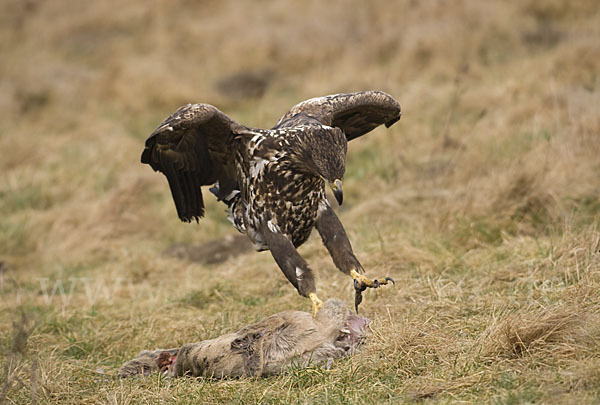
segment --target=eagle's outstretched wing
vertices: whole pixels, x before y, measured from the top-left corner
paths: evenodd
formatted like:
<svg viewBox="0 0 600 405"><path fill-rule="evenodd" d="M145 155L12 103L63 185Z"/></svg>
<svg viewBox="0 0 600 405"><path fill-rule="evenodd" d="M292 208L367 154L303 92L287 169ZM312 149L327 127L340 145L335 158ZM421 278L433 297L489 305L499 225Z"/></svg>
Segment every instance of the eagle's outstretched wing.
<svg viewBox="0 0 600 405"><path fill-rule="evenodd" d="M188 104L177 109L172 115L165 119L146 141L140 162L149 164L154 170L162 172L167 178L179 217L182 221L189 222L193 219L197 220L204 215L204 207L201 190L201 186L210 185L219 180L222 194L230 191L237 184L233 149L232 145L237 135L245 132L247 128L237 123L215 107L207 104Z"/></svg>
<svg viewBox="0 0 600 405"><path fill-rule="evenodd" d="M318 120L325 125L341 128L347 136L348 141L369 132L378 126L384 124L389 127L400 119L401 111L399 103L387 93L379 91L366 91L354 93L339 94L313 98L300 103L290 109L278 122L274 128L292 127L302 123L308 116Z"/></svg>

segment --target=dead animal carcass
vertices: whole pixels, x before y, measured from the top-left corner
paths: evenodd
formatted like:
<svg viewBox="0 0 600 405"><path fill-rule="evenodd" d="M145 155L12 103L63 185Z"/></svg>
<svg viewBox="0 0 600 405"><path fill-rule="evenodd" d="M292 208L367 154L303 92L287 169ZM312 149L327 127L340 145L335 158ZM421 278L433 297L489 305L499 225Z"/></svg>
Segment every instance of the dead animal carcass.
<svg viewBox="0 0 600 405"><path fill-rule="evenodd" d="M245 327L236 332L227 334L213 339L184 345L180 348L143 351L134 359L126 363L119 372L119 376L126 377L160 372L170 376L196 376L217 378L232 377L268 376L278 374L294 364L305 366L310 364L329 365L333 359L349 355L355 353L364 340L368 319L354 314L339 300L329 299L314 319L309 313L297 311L285 311L268 317L254 324Z"/></svg>

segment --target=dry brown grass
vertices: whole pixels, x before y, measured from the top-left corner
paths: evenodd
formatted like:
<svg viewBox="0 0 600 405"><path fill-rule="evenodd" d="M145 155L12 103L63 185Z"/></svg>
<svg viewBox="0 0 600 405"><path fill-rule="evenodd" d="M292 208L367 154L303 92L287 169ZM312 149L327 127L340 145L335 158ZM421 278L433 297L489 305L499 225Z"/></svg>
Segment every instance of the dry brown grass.
<svg viewBox="0 0 600 405"><path fill-rule="evenodd" d="M167 1L89 2L4 0L0 5L0 213L0 334L3 386L21 379L6 390L9 403L29 403L33 389L39 403L221 403L390 403L407 402L594 403L600 400L600 112L600 15L595 1L368 1L301 2ZM289 106L310 96L377 88L393 94L403 106L403 120L389 130L379 130L350 144L345 185L346 199L340 214L358 255L369 274L394 276L397 288L367 292L363 309L373 319L372 335L361 355L336 363L331 370L311 368L268 379L219 381L147 379L120 381L113 378L120 364L144 348L171 346L220 335L277 311L310 307L287 283L268 254L244 254L219 264L192 263L163 253L172 243L206 243L233 234L218 204L209 198L207 216L198 226L178 223L165 179L138 163L144 139L163 117L185 102L211 102L244 124L269 128ZM352 299L352 285L334 267L317 236L300 249L317 273L320 296ZM11 355L21 309L35 325L22 355ZM263 89L231 90L250 77L261 77ZM48 296L57 281L63 282L64 295Z"/></svg>

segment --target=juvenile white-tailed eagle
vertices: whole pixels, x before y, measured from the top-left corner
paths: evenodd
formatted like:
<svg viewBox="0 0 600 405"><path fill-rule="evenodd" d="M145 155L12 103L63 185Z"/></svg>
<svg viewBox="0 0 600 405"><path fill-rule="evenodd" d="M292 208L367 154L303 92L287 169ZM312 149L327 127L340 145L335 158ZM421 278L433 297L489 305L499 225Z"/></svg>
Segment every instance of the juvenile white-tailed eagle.
<svg viewBox="0 0 600 405"><path fill-rule="evenodd" d="M302 296L311 298L314 315L323 304L317 296L313 274L307 263L295 249L305 242L315 226L339 270L353 278L356 291L355 305L357 310L363 290L393 281L389 277L372 280L363 275L364 271L354 254L344 228L325 197L325 183L330 184L337 202L342 205L342 179L344 175L347 142L369 132L380 125L390 126L400 119L401 112L399 103L388 94L378 91L367 91L355 93L332 95L310 99L295 106L281 118L272 129L249 128L238 123L210 104L189 104L181 107L161 123L146 141L141 160L167 177L179 218L187 223L204 215L201 186L215 185L209 190L228 206L228 216L236 229L249 237L258 250L269 250L286 277Z"/></svg>

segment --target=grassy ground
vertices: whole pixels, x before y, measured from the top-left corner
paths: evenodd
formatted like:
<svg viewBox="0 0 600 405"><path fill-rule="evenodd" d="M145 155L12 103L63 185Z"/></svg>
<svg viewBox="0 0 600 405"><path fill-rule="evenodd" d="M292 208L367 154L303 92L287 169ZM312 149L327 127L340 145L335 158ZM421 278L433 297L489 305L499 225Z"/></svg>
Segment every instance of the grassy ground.
<svg viewBox="0 0 600 405"><path fill-rule="evenodd" d="M373 1L295 2L175 1L81 2L4 0L0 5L0 269L0 402L27 403L33 398L40 403L259 403L395 403L400 402L597 403L600 399L600 17L596 1ZM207 217L196 226L179 223L165 178L138 163L144 139L164 117L186 102L211 102L247 126L270 127L291 105L311 96L378 88L394 95L403 106L403 119L389 130L379 129L349 145L344 206L338 213L369 276L394 276L397 287L366 292L362 311L373 319L371 336L361 354L335 363L332 369L297 369L276 378L221 381L160 379L118 380L113 377L121 364L142 349L170 346L213 337L280 310L311 308L285 280L268 253L249 253L209 266L163 254L172 243L206 243L233 234L218 204L209 198ZM299 250L316 271L319 296L353 300L351 282L336 270L317 236Z"/></svg>

